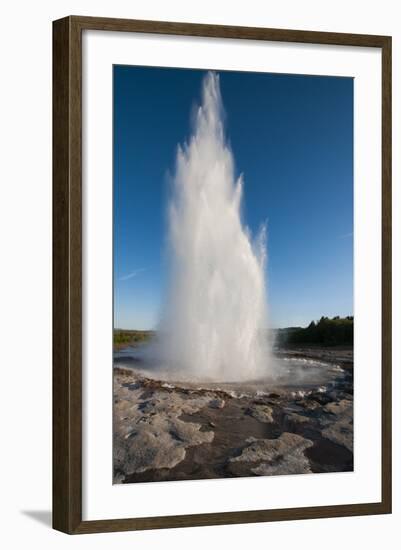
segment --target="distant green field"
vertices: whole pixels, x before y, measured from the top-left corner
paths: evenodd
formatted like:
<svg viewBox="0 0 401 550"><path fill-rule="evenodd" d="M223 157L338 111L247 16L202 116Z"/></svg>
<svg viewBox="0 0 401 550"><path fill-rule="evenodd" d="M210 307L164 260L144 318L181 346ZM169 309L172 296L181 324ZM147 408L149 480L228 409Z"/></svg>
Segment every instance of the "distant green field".
<svg viewBox="0 0 401 550"><path fill-rule="evenodd" d="M338 316L333 318L323 317L317 322L312 321L307 328L298 327L294 327L282 329L278 329L276 333L276 340L278 344L313 344L329 346L334 345L353 345L353 326L354 320L353 316L341 318Z"/></svg>
<svg viewBox="0 0 401 550"><path fill-rule="evenodd" d="M154 331L128 330L118 329L114 329L113 340L114 345L118 346L129 345L129 344L134 345L140 343L145 342L151 339L154 334Z"/></svg>

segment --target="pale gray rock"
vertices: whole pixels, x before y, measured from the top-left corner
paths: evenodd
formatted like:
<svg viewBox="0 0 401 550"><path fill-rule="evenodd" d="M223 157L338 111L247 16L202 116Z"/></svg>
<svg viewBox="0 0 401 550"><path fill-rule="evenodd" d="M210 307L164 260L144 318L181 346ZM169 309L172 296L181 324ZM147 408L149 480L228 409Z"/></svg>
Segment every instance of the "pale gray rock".
<svg viewBox="0 0 401 550"><path fill-rule="evenodd" d="M178 418L183 414L193 414L206 406L210 404L210 396L192 396L182 395L178 392L169 393L169 398L165 399L163 387L152 391L147 388L146 395L152 394L147 400L140 397L144 394L144 388L140 381L127 387L116 377L119 400L114 405L114 462L117 473L114 481L117 483L123 481L122 471L124 476L143 472L150 469L172 468L184 459L188 447L205 443L210 443L214 437L214 431L200 431L201 425L197 423L185 422Z"/></svg>
<svg viewBox="0 0 401 550"><path fill-rule="evenodd" d="M267 405L260 404L256 404L252 406L254 407L248 409L248 414L257 420L261 422L267 423L271 423L274 421L273 416L273 408Z"/></svg>
<svg viewBox="0 0 401 550"><path fill-rule="evenodd" d="M323 436L337 444L342 445L350 451L353 452L353 405L352 401L345 399L328 404L324 408L324 410L331 414L321 421L321 423L323 428L321 432Z"/></svg>
<svg viewBox="0 0 401 550"><path fill-rule="evenodd" d="M339 401L332 402L324 406L324 410L332 414L339 415L347 414L350 410L351 409L352 411L352 402L346 399L343 399Z"/></svg>
<svg viewBox="0 0 401 550"><path fill-rule="evenodd" d="M278 439L262 439L248 438L249 445L243 449L241 455L230 459L231 466L234 473L237 469L238 463L253 463L256 465L250 468L255 475L269 475L292 474L310 473L311 471L309 460L304 454L305 450L313 445L312 441L295 434L284 432Z"/></svg>

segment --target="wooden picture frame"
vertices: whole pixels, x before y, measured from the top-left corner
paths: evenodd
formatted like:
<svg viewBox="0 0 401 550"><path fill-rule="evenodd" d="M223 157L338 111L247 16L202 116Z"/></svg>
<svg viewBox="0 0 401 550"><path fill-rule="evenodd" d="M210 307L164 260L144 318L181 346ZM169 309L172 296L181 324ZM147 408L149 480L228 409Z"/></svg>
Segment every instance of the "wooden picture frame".
<svg viewBox="0 0 401 550"><path fill-rule="evenodd" d="M381 36L194 24L71 16L53 22L53 528L71 534L260 522L391 513L391 37ZM81 146L82 108L81 74L82 70L82 30L95 30L243 39L378 48L382 57L382 450L382 496L379 502L298 508L198 514L190 515L82 521L82 182Z"/></svg>

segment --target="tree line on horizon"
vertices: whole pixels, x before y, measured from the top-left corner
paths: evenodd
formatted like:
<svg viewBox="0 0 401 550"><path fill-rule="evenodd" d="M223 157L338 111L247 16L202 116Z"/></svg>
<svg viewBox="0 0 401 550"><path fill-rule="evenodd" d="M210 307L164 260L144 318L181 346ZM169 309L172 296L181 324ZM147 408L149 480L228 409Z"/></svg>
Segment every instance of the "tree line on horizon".
<svg viewBox="0 0 401 550"><path fill-rule="evenodd" d="M313 321L306 327L291 327L274 330L276 337L276 342L278 345L295 344L303 344L332 346L337 345L353 345L353 328L354 316L341 317L337 316L331 318L323 316L317 321ZM127 345L136 345L148 341L155 335L155 331L149 330L129 330L116 328L114 331L113 341L115 346L120 347Z"/></svg>
<svg viewBox="0 0 401 550"><path fill-rule="evenodd" d="M277 334L277 344L319 344L328 346L333 345L353 345L353 330L354 316L341 317L337 316L331 318L322 316L318 322L312 321L306 328L298 327L294 327L282 329L278 329Z"/></svg>

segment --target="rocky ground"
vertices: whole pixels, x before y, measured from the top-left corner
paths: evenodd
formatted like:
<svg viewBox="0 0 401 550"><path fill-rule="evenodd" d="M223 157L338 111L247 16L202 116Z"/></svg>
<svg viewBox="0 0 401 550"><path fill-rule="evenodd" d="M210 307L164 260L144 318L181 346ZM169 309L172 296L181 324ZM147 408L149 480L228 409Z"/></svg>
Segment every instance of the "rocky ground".
<svg viewBox="0 0 401 550"><path fill-rule="evenodd" d="M353 372L352 351L344 349L297 349L277 351L284 356L312 358L333 362L341 367L338 377L328 386L293 390L290 386L271 387L269 391L255 387L239 390L168 383L148 377L134 369L114 366L114 482L119 483L228 477L349 471L353 469Z"/></svg>

